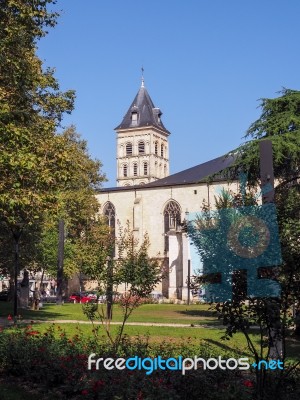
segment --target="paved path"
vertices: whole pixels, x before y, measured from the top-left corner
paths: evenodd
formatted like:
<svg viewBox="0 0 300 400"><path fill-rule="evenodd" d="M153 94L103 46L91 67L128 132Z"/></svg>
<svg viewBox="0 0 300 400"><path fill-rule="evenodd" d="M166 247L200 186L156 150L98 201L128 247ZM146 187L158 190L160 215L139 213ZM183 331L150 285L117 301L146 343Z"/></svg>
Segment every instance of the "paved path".
<svg viewBox="0 0 300 400"><path fill-rule="evenodd" d="M129 326L149 326L168 327L172 327L195 328L212 328L210 329L221 328L218 326L205 325L191 324L167 323L138 322L127 322L126 325ZM43 320L35 319L33 323L49 323L62 324L66 323L79 324L88 324L92 325L90 321L74 320ZM4 318L0 318L0 326L6 326L13 325L13 322L8 320ZM24 324L28 324L32 323L32 320L21 320L20 323ZM123 322L110 322L111 325L121 325ZM101 325L101 322L95 320L94 325Z"/></svg>

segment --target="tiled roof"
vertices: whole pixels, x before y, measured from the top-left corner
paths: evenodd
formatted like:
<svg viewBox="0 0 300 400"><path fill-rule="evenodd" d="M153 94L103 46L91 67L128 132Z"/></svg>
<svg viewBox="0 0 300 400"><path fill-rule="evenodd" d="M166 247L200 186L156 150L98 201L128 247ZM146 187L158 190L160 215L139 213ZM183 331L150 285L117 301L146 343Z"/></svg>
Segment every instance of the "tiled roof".
<svg viewBox="0 0 300 400"><path fill-rule="evenodd" d="M146 89L142 84L137 94L124 117L120 125L115 128L115 130L132 128L139 127L146 127L151 126L156 127L163 131L169 136L170 133L164 126L161 120L162 113L160 109L155 107ZM137 113L137 120L135 121L133 120L132 115L133 113Z"/></svg>
<svg viewBox="0 0 300 400"><path fill-rule="evenodd" d="M229 167L234 163L235 159L234 155L225 155L182 171L171 175L165 178L157 180L148 184L142 185L129 186L110 188L104 188L99 191L117 191L137 189L137 188L142 189L161 187L174 186L188 184L195 184L200 183L211 177L212 181L219 181L226 180L228 177L221 173L225 169Z"/></svg>
<svg viewBox="0 0 300 400"><path fill-rule="evenodd" d="M222 156L217 158L182 171L171 175L165 178L150 183L144 186L149 187L177 185L187 184L198 183L212 176L214 180L222 180L226 178L218 173L226 168L231 166L235 159L231 154L226 156Z"/></svg>

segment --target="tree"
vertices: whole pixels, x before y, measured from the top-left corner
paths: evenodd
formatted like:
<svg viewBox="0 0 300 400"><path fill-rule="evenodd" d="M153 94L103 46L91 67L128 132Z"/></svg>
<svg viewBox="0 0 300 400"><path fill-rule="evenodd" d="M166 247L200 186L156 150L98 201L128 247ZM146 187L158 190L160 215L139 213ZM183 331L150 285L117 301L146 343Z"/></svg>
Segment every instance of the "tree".
<svg viewBox="0 0 300 400"><path fill-rule="evenodd" d="M48 12L47 5L55 2L48 0L43 1L27 0L6 0L1 2L0 19L0 105L0 168L1 172L0 185L0 208L2 218L15 233L19 233L24 224L32 223L41 216L44 209L55 202L57 192L69 178L72 172L70 162L66 157L63 140L55 131L56 126L60 123L63 113L72 111L73 106L74 92L70 91L63 93L59 91L59 86L50 69L43 71L42 63L36 55L37 41L46 34L45 28L55 26L57 14Z"/></svg>
<svg viewBox="0 0 300 400"><path fill-rule="evenodd" d="M274 174L281 184L285 184L300 177L300 91L283 88L279 97L272 99L263 98L260 105L262 112L258 120L251 124L244 137L248 141L233 152L238 156L235 165L235 170L244 169L248 175L249 183L254 185L259 183L259 157L258 144L260 140L268 139L272 141L273 152Z"/></svg>
<svg viewBox="0 0 300 400"><path fill-rule="evenodd" d="M300 142L300 92L288 89L283 89L281 96L275 99L262 99L261 103L262 111L260 118L251 125L246 134L245 138L250 140L233 152L236 158L236 162L231 171L231 176L235 176L242 171L246 171L248 175L248 189L256 190L260 182L259 142L267 139L272 141L274 161L274 172L277 183L275 190L275 198L282 256L282 263L275 276L281 284L281 297L276 299L243 296L243 291L235 298L230 301L222 301L216 305L219 316L227 327L227 335L231 336L238 331L242 331L246 337L249 348L253 353L256 360L268 356L275 338L283 339L283 352L280 356L284 362L285 356L284 340L287 333L287 329L294 321L290 314L292 304L299 305L300 260L299 243L300 232L299 225L300 208L299 204ZM258 326L260 330L260 336L261 352L257 352L249 335L249 328L254 325ZM257 398L263 398L264 394L266 371L256 371L257 377ZM213 249L215 244L204 242L200 234L194 233L198 239L197 247L203 246L205 255L208 259L214 255ZM217 216L222 219L223 209L229 207L234 208L234 201L231 205L228 197L216 202L218 207ZM278 390L279 392L284 378L290 373L291 369L286 374L282 373L278 382ZM262 277L268 277L271 270L265 269L259 272ZM270 262L265 264L270 266L277 265ZM280 308L280 318L276 311ZM274 279L274 273L269 276ZM266 343L262 338L267 337ZM227 240L228 235L223 232ZM237 279L234 284L239 284ZM232 214L225 212L227 216Z"/></svg>
<svg viewBox="0 0 300 400"><path fill-rule="evenodd" d="M99 204L95 195L95 191L100 187L105 178L101 171L101 165L100 161L91 159L88 151L86 141L81 139L74 126L71 126L63 132L62 137L64 144L64 148L68 158L73 167L72 173L62 189L57 193L57 200L56 207L51 209L44 213L42 228L42 233L38 244L39 256L36 260L39 266L47 267L54 275L56 270L58 237L57 223L58 219L64 219L66 229L65 254L66 276L70 276L81 269L81 260L79 263L82 241L90 227L94 226L96 222L95 218L99 210ZM90 259L91 253L91 248L86 253L86 257ZM76 259L79 265L76 265Z"/></svg>
<svg viewBox="0 0 300 400"><path fill-rule="evenodd" d="M45 210L53 207L56 203L58 193L71 178L73 166L65 151L63 137L56 134L56 128L59 124L65 112L69 113L73 109L74 91L68 91L64 93L59 90L59 85L53 74L53 70L43 68L41 60L36 55L37 42L47 33L45 29L55 26L58 14L48 11L48 6L56 2L51 0L1 0L0 19L0 169L0 207L1 219L7 226L15 243L15 256L14 281L16 287L19 268L19 244L22 232L41 218ZM17 315L17 292L15 286L15 296L14 315Z"/></svg>
<svg viewBox="0 0 300 400"><path fill-rule="evenodd" d="M119 230L118 235L115 240L113 232L113 241L99 241L100 247L98 246L100 256L98 264L90 264L90 268L89 274L98 280L98 286L105 294L110 295L113 289L117 290L118 286L122 284L125 286L125 293L117 300L123 311L123 320L120 328L115 338L113 338L110 332L110 324L111 316L108 311L105 315L104 307L99 308L98 304L84 304L84 312L92 322L97 317L101 320L109 339L116 352L123 336L125 324L132 313L141 303L142 299L146 298L152 291L162 278L161 268L157 259L149 257L148 252L150 244L149 239L146 233L141 243L135 238L128 222L125 228L119 225ZM112 244L116 249L116 257L112 258ZM93 329L96 333L98 329Z"/></svg>
<svg viewBox="0 0 300 400"><path fill-rule="evenodd" d="M261 99L262 114L259 119L252 124L247 131L245 138L252 139L239 149L236 164L236 168L243 168L248 171L249 182L253 185L257 184L259 175L258 144L260 140L268 139L272 141L274 162L274 173L277 183L275 190L275 201L277 208L283 259L281 274L283 308L287 311L291 305L295 304L298 310L300 302L299 291L300 265L299 236L300 238L299 220L300 207L299 203L300 153L300 91L283 88L279 97L272 99ZM298 316L296 331L300 331L300 322Z"/></svg>

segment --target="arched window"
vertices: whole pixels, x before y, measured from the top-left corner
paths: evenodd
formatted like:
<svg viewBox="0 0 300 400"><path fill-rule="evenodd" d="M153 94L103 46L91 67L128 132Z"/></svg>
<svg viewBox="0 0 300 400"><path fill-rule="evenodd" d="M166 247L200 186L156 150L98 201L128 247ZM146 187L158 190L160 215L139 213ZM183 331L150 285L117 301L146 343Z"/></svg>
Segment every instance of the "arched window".
<svg viewBox="0 0 300 400"><path fill-rule="evenodd" d="M161 144L161 157L164 157L164 146L165 145Z"/></svg>
<svg viewBox="0 0 300 400"><path fill-rule="evenodd" d="M127 143L126 146L126 155L132 155L132 143Z"/></svg>
<svg viewBox="0 0 300 400"><path fill-rule="evenodd" d="M114 205L110 202L107 202L103 210L103 216L104 214L108 227L109 225L110 231L114 236L116 219L116 214ZM115 246L113 246L112 251L112 257L115 257Z"/></svg>
<svg viewBox="0 0 300 400"><path fill-rule="evenodd" d="M133 175L136 176L138 175L138 167L137 163L134 163L133 166Z"/></svg>
<svg viewBox="0 0 300 400"><path fill-rule="evenodd" d="M143 169L144 175L148 175L148 166L147 162L144 162L143 165Z"/></svg>
<svg viewBox="0 0 300 400"><path fill-rule="evenodd" d="M124 164L123 167L123 176L126 177L128 176L128 169L127 164Z"/></svg>
<svg viewBox="0 0 300 400"><path fill-rule="evenodd" d="M142 141L141 140L138 144L138 153L140 154L144 154L145 152L145 143Z"/></svg>
<svg viewBox="0 0 300 400"><path fill-rule="evenodd" d="M158 155L158 143L156 140L155 145L155 155Z"/></svg>
<svg viewBox="0 0 300 400"><path fill-rule="evenodd" d="M110 228L114 230L115 228L115 209L114 205L110 202L107 202L103 210L103 214L106 218L107 222L107 224Z"/></svg>
<svg viewBox="0 0 300 400"><path fill-rule="evenodd" d="M169 251L169 238L166 234L171 230L169 229L176 229L181 222L181 212L180 207L177 202L173 201L169 201L166 206L164 210L164 222L165 244L165 251Z"/></svg>

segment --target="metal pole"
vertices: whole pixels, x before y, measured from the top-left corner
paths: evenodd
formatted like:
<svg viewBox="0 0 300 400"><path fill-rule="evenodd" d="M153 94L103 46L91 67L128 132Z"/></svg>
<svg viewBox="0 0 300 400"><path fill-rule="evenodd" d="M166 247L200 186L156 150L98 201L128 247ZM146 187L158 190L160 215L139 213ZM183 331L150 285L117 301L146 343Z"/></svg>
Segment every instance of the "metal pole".
<svg viewBox="0 0 300 400"><path fill-rule="evenodd" d="M263 204L274 203L275 192L274 187L273 157L272 144L271 140L264 140L259 142L260 160L260 173L261 179L262 201ZM278 337L277 332L280 327L280 308L279 304L275 304L271 302L269 304L270 311L269 312L273 314L273 319L275 327L271 329L270 336L271 341L270 345L269 358L274 359L280 357L282 352L282 340Z"/></svg>
<svg viewBox="0 0 300 400"><path fill-rule="evenodd" d="M112 313L113 293L113 286L112 281L113 275L112 264L112 260L109 256L107 260L107 265L108 271L107 278L108 278L106 295L107 307L106 318L109 320L113 319L112 318Z"/></svg>
<svg viewBox="0 0 300 400"><path fill-rule="evenodd" d="M190 269L191 271L190 258L188 261L188 282L186 283L188 283L187 287L188 285L188 290L187 305L190 305L190 271L191 273Z"/></svg>
<svg viewBox="0 0 300 400"><path fill-rule="evenodd" d="M19 239L15 237L15 259L14 278L14 306L13 313L14 321L16 321L17 317L17 306L18 298L17 294L18 286L18 281L19 261Z"/></svg>
<svg viewBox="0 0 300 400"><path fill-rule="evenodd" d="M19 263L19 242L22 232L22 230L17 228L17 230L13 231L13 235L15 243L15 255L14 276L14 295L13 299L14 301L13 308L13 312L14 322L18 321L17 320L18 299L18 283Z"/></svg>
<svg viewBox="0 0 300 400"><path fill-rule="evenodd" d="M57 279L57 293L56 304L58 305L62 305L62 296L63 276L63 271L64 251L64 222L63 220L59 220L59 231L58 252L58 258Z"/></svg>

